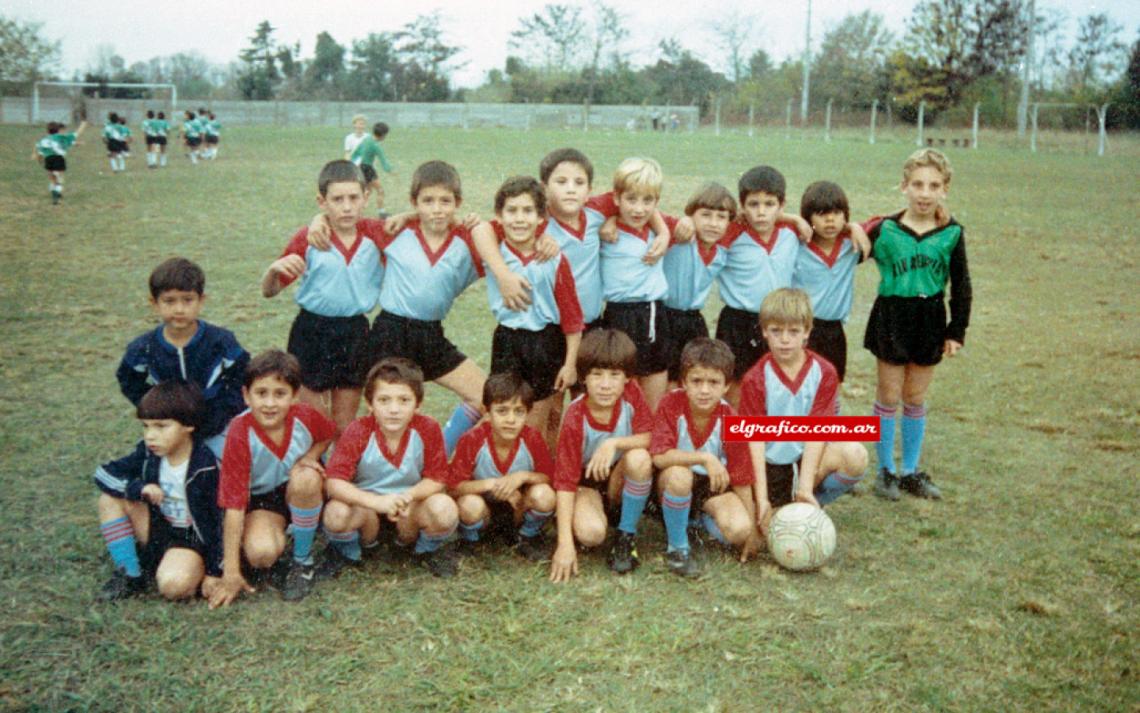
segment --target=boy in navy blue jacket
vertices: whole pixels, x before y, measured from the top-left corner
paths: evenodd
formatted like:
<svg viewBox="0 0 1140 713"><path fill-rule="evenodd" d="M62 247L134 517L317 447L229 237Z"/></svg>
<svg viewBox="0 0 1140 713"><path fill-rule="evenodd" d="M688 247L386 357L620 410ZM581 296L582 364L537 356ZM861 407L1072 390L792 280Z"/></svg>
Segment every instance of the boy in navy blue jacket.
<svg viewBox="0 0 1140 713"><path fill-rule="evenodd" d="M205 410L195 437L205 442L217 457L221 458L226 427L231 419L246 409L241 392L244 372L250 358L231 332L198 319L204 300L205 275L199 266L184 258L171 258L155 268L149 279L152 306L162 320L162 325L138 337L129 344L116 373L122 393L136 406L152 386L172 380L193 383L201 389L205 400Z"/></svg>
<svg viewBox="0 0 1140 713"><path fill-rule="evenodd" d="M144 436L131 454L98 467L94 475L95 484L103 491L98 502L100 528L116 569L99 596L105 600L117 600L144 592L148 577L153 576L161 594L171 600L190 598L200 589L206 596L216 587L222 572L222 520L217 498L219 471L215 456L203 442L192 438L204 414L204 401L199 389L192 384L170 381L154 386L138 403L137 414L143 425Z"/></svg>

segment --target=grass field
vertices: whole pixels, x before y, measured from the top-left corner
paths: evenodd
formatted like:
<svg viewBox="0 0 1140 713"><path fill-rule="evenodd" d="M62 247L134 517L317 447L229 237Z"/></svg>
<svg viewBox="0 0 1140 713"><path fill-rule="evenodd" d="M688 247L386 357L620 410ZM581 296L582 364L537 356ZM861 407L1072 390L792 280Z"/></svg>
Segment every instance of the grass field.
<svg viewBox="0 0 1140 713"><path fill-rule="evenodd" d="M929 398L930 418L924 462L946 494L945 501L884 503L864 493L829 508L840 534L837 555L821 573L791 576L763 557L744 566L715 554L699 582L680 581L663 570L663 534L653 523L642 538L643 567L618 580L598 554L584 556L581 576L568 585L550 585L543 565L527 565L505 554L465 563L459 577L448 582L375 563L325 585L300 604L286 606L275 592L260 593L220 612L148 598L117 605L96 604L93 597L110 570L96 526L94 466L125 452L141 434L113 376L126 341L152 326L144 281L155 263L176 253L198 261L208 273L206 319L231 328L251 352L283 345L295 310L289 294L267 301L258 292L258 276L315 209L315 173L337 153L343 130L248 128L226 132L216 163L194 167L175 152L168 169L150 172L136 153L126 175L109 175L94 129L70 156L64 206L50 207L44 173L29 158L38 129L0 126L0 455L0 510L4 522L0 575L0 708L19 710L510 710L699 711L806 710L1140 710L1140 518L1137 514L1140 338L1135 213L1140 141L1114 137L1110 157L1006 149L949 151L956 170L949 198L966 230L976 299L965 353L939 367ZM413 166L428 158L446 158L462 172L467 207L487 214L493 190L509 174L534 172L545 151L572 143L593 157L601 190L619 159L632 154L656 157L667 172L662 208L676 212L702 179L733 185L742 171L762 161L787 174L791 209L808 181L827 177L843 184L859 217L899 209L898 172L912 145L901 140L813 142L770 137L395 129L387 146L399 172L386 180L390 205L402 205ZM852 350L843 404L847 413L869 413L874 390L874 359L859 346L878 275L861 267L848 335ZM446 323L449 336L476 362L488 367L492 323L481 284L463 295ZM449 412L454 398L432 386L424 409L439 419Z"/></svg>

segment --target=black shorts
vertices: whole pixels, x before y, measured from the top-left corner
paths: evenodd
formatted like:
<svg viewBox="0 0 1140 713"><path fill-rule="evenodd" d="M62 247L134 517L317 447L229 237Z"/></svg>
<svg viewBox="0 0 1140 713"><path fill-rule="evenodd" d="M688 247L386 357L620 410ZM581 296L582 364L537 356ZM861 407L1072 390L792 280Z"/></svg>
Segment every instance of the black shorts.
<svg viewBox="0 0 1140 713"><path fill-rule="evenodd" d="M157 145L163 146L167 145L167 136L158 136L154 138Z"/></svg>
<svg viewBox="0 0 1140 713"><path fill-rule="evenodd" d="M215 135L206 135L205 138L205 143L209 145L217 145L219 142L219 136Z"/></svg>
<svg viewBox="0 0 1140 713"><path fill-rule="evenodd" d="M900 297L878 297L874 303L868 320L864 344L878 359L896 365L913 364L927 366L938 364L941 360L946 333L947 319L945 304L941 293L931 297L904 298Z"/></svg>
<svg viewBox="0 0 1140 713"><path fill-rule="evenodd" d="M716 329L716 338L726 343L734 354L736 362L734 380L739 381L743 376L768 350L767 345L761 334L758 314L725 306L719 316Z"/></svg>
<svg viewBox="0 0 1140 713"><path fill-rule="evenodd" d="M668 362L668 372L670 381L680 381L680 371L681 355L684 348L692 339L709 336L708 328L703 315L700 310L677 310L667 307L663 307L668 331L666 346L666 350Z"/></svg>
<svg viewBox="0 0 1140 713"><path fill-rule="evenodd" d="M433 381L455 370L467 358L444 335L442 323L438 321L426 321L403 317L389 313L381 312L374 321L369 336L367 351L367 369L384 357L403 357L411 360L423 371L425 381Z"/></svg>
<svg viewBox="0 0 1140 713"><path fill-rule="evenodd" d="M363 164L358 167L360 168L364 178L365 184L370 184L378 179L378 175L375 169L372 165Z"/></svg>
<svg viewBox="0 0 1140 713"><path fill-rule="evenodd" d="M555 394L554 385L559 371L565 362L566 352L566 339L559 326L552 324L540 331L514 329L501 325L497 326L493 335L491 373L515 372L531 385L536 402Z"/></svg>
<svg viewBox="0 0 1140 713"><path fill-rule="evenodd" d="M266 493L259 495L251 495L246 508L247 514L256 510L263 510L276 513L283 516L287 523L291 518L289 508L286 500L286 496L288 483L287 482Z"/></svg>
<svg viewBox="0 0 1140 713"><path fill-rule="evenodd" d="M844 382L847 360L847 343L842 321L814 319L807 347L829 361L835 368L840 382Z"/></svg>
<svg viewBox="0 0 1140 713"><path fill-rule="evenodd" d="M633 341L637 349L637 357L635 370L636 376L647 376L667 370L668 365L666 347L668 336L668 327L662 303L656 302L607 303L601 320L605 327L619 330L627 334Z"/></svg>
<svg viewBox="0 0 1140 713"><path fill-rule="evenodd" d="M109 153L123 153L128 151L128 146L126 142L115 139L107 139L106 143L107 149Z"/></svg>
<svg viewBox="0 0 1140 713"><path fill-rule="evenodd" d="M157 143L158 138L157 136L145 135L145 142L148 147L149 146Z"/></svg>
<svg viewBox="0 0 1140 713"><path fill-rule="evenodd" d="M201 145L202 141L201 137L191 137L187 136L185 140L188 147L195 148Z"/></svg>
<svg viewBox="0 0 1140 713"><path fill-rule="evenodd" d="M62 172L66 170L66 162L64 156L56 155L45 157L44 162L44 166L47 171Z"/></svg>
<svg viewBox="0 0 1140 713"><path fill-rule="evenodd" d="M363 382L368 334L368 322L365 314L351 317L326 317L302 310L295 319L289 334L287 351L297 357L301 366L301 381L306 388L318 392L341 388L358 388Z"/></svg>
<svg viewBox="0 0 1140 713"><path fill-rule="evenodd" d="M768 497L769 501L773 508L788 504L793 501L793 497L800 464L800 459L792 464L780 464L766 463L766 474Z"/></svg>
<svg viewBox="0 0 1140 713"><path fill-rule="evenodd" d="M142 549L140 561L145 573L150 576L154 575L163 557L168 550L175 548L189 549L197 553L206 563L207 559L207 549L204 542L191 527L176 527L170 524L157 507L150 507L150 534L148 542Z"/></svg>

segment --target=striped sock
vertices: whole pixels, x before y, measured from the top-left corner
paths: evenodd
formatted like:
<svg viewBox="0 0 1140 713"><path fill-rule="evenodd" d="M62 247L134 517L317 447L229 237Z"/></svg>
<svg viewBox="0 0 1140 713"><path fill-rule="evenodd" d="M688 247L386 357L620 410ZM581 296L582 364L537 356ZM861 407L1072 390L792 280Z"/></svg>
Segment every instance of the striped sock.
<svg viewBox="0 0 1140 713"><path fill-rule="evenodd" d="M897 405L884 405L876 400L873 409L873 415L880 418L880 438L876 446L876 450L880 467L885 468L892 473L897 473L894 456L895 429L897 409Z"/></svg>
<svg viewBox="0 0 1140 713"><path fill-rule="evenodd" d="M523 515L523 520L519 530L519 534L524 537L534 537L539 535L547 521L553 516L554 511L548 511L526 510Z"/></svg>
<svg viewBox="0 0 1140 713"><path fill-rule="evenodd" d="M301 508L289 505L293 534L294 547L293 557L294 561L308 566L313 563L311 551L319 520L321 505L311 508Z"/></svg>
<svg viewBox="0 0 1140 713"><path fill-rule="evenodd" d="M652 480L638 481L625 477L622 495L621 517L619 524L619 530L631 534L636 534L638 522L643 512L652 490Z"/></svg>
<svg viewBox="0 0 1140 713"><path fill-rule="evenodd" d="M471 429L481 419L481 411L465 403L460 403L455 409L444 426L443 431L447 458L452 456L458 441L464 433Z"/></svg>
<svg viewBox="0 0 1140 713"><path fill-rule="evenodd" d="M436 535L429 534L426 530L421 530L415 544L414 554L422 554L434 552L440 548L455 532L455 528L444 533Z"/></svg>
<svg viewBox="0 0 1140 713"><path fill-rule="evenodd" d="M126 516L115 520L101 523L100 529L108 550L117 569L122 569L129 577L137 577L141 575L141 568L136 547L136 540L134 531L130 521Z"/></svg>
<svg viewBox="0 0 1140 713"><path fill-rule="evenodd" d="M926 410L924 404L904 404L903 415L901 422L902 444L902 474L909 475L917 472L924 438L926 421Z"/></svg>
<svg viewBox="0 0 1140 713"><path fill-rule="evenodd" d="M863 479L864 474L852 476L837 471L828 475L816 488L815 495L817 501L822 508L850 491Z"/></svg>
<svg viewBox="0 0 1140 713"><path fill-rule="evenodd" d="M689 550L689 543L687 533L687 528L690 512L692 499L691 495L678 496L666 493L661 498L662 511L667 537L667 551Z"/></svg>
<svg viewBox="0 0 1140 713"><path fill-rule="evenodd" d="M472 524L460 523L458 527L461 537L468 542L478 542L480 538L480 533L485 525L485 520L480 520Z"/></svg>
<svg viewBox="0 0 1140 713"><path fill-rule="evenodd" d="M336 548L338 552L346 558L352 561L357 562L361 560L362 554L359 531L355 530L343 533L330 532L326 528L325 535L330 544Z"/></svg>

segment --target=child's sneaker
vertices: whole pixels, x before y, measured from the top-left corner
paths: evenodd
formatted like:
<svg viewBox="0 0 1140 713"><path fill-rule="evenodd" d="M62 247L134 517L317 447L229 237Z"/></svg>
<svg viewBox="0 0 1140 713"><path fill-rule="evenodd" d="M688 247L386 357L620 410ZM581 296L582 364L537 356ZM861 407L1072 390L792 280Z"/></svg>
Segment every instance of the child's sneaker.
<svg viewBox="0 0 1140 713"><path fill-rule="evenodd" d="M665 557L667 566L670 572L686 578L698 578L701 574L701 569L695 557L691 554L690 550L674 550L666 553Z"/></svg>
<svg viewBox="0 0 1140 713"><path fill-rule="evenodd" d="M515 547L515 552L530 562L540 562L549 558L548 546L542 534L540 534L530 537L519 535Z"/></svg>
<svg viewBox="0 0 1140 713"><path fill-rule="evenodd" d="M622 531L618 531L608 557L608 562L612 571L619 574L629 573L639 565L639 557L636 546L636 535Z"/></svg>
<svg viewBox="0 0 1140 713"><path fill-rule="evenodd" d="M415 559L434 576L442 578L451 578L458 572L458 567L453 554L448 547L444 546L432 552L414 554Z"/></svg>
<svg viewBox="0 0 1140 713"><path fill-rule="evenodd" d="M874 488L875 495L881 498L893 501L898 501L901 496L898 476L896 476L884 467L880 469Z"/></svg>
<svg viewBox="0 0 1140 713"><path fill-rule="evenodd" d="M455 547L455 554L462 558L471 558L477 556L480 545L480 540L473 541L460 537Z"/></svg>
<svg viewBox="0 0 1140 713"><path fill-rule="evenodd" d="M362 563L358 560L352 560L344 556L335 546L330 545L326 547L321 563L315 567L315 577L316 581L321 581L336 578L345 567L360 567Z"/></svg>
<svg viewBox="0 0 1140 713"><path fill-rule="evenodd" d="M316 575L316 567L312 565L306 565L294 560L291 565L285 578L282 590L282 598L286 601L298 601L306 597L311 591Z"/></svg>
<svg viewBox="0 0 1140 713"><path fill-rule="evenodd" d="M926 472L920 471L913 474L903 476L899 483L899 487L914 496L927 499L940 500L942 496L940 489L934 484Z"/></svg>
<svg viewBox="0 0 1140 713"><path fill-rule="evenodd" d="M99 599L103 601L116 601L139 595L146 591L146 582L143 576L129 577L123 569L119 568L115 570L111 577L104 585L99 594Z"/></svg>

